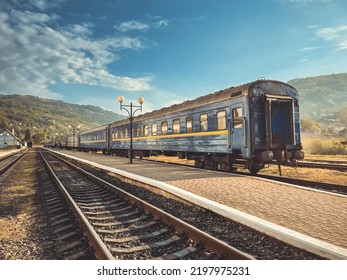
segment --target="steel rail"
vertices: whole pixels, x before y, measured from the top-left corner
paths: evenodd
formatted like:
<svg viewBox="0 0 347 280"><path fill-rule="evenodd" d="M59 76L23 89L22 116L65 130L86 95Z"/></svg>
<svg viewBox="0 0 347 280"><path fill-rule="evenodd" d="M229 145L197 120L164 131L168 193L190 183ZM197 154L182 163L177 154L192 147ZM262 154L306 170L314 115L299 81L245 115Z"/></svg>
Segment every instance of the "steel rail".
<svg viewBox="0 0 347 280"><path fill-rule="evenodd" d="M347 165L336 164L328 163L324 163L306 162L299 162L295 164L299 167L314 168L328 169L342 171L347 171Z"/></svg>
<svg viewBox="0 0 347 280"><path fill-rule="evenodd" d="M0 175L1 175L12 166L27 153L28 150L27 150L22 153L22 154L18 156L13 160L8 163L4 166L0 168ZM18 154L19 153L16 153L9 155L3 158L2 159L2 160L7 159Z"/></svg>
<svg viewBox="0 0 347 280"><path fill-rule="evenodd" d="M175 229L179 232L185 233L188 237L195 241L203 243L205 247L223 258L241 260L247 260L256 259L252 256L243 252L232 246L185 222L135 196L130 194L98 177L88 172L66 160L59 157L55 154L51 155L55 157L90 179L95 183L109 189L138 207L142 208L145 212L150 213L155 217L165 222L165 223L173 225Z"/></svg>
<svg viewBox="0 0 347 280"><path fill-rule="evenodd" d="M104 260L114 260L113 256L89 222L77 205L66 189L53 170L47 161L44 157L40 151L41 157L43 160L48 171L60 190L63 194L66 200L71 207L75 216L79 222L83 231L87 234L89 243L94 250L95 255L97 259Z"/></svg>

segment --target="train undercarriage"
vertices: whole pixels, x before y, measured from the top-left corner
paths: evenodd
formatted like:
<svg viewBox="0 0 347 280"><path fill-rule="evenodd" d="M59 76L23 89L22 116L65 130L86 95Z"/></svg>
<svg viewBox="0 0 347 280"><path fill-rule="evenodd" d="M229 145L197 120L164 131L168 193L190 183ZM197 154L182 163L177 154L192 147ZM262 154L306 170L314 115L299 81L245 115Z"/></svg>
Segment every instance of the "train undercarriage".
<svg viewBox="0 0 347 280"><path fill-rule="evenodd" d="M280 175L281 175L281 165L295 165L296 161L304 158L303 151L299 150L295 151L287 151L283 150L267 151L258 152L252 159L244 159L241 153L229 154L207 153L199 153L177 152L169 151L171 152L160 151L138 150L133 150L133 158L137 157L141 159L146 157L162 155L169 156L176 156L180 159L194 160L194 165L199 168L229 172L234 172L239 168L244 168L254 175L264 168L266 164L277 164ZM103 150L103 154L111 154L123 157L129 157L129 150L113 150L109 151Z"/></svg>

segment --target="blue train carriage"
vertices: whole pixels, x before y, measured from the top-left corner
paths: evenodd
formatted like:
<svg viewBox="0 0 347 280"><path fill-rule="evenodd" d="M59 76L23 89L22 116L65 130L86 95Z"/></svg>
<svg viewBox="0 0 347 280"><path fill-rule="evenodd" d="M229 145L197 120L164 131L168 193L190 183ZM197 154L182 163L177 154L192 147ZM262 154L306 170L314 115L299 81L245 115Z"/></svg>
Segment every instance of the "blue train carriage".
<svg viewBox="0 0 347 280"><path fill-rule="evenodd" d="M300 136L300 126L298 96L297 91L292 87L282 82L265 80L259 80L254 82L240 86L230 88L186 102L141 115L135 118L133 124L133 149L134 156L142 157L158 153L163 153L169 155L177 155L181 158L195 159L195 166L211 169L230 171L234 170L237 164L243 164L254 174L264 167L264 164L276 160L281 164L303 158ZM109 132L111 139L109 145L113 153L122 156L127 156L129 148L129 120L124 120L110 125Z"/></svg>
<svg viewBox="0 0 347 280"><path fill-rule="evenodd" d="M105 154L109 152L110 148L108 139L110 139L109 134L109 126L111 125L102 125L102 126L86 131L80 133L79 136L79 148L80 150L89 152L90 151L95 152L99 152L100 151Z"/></svg>

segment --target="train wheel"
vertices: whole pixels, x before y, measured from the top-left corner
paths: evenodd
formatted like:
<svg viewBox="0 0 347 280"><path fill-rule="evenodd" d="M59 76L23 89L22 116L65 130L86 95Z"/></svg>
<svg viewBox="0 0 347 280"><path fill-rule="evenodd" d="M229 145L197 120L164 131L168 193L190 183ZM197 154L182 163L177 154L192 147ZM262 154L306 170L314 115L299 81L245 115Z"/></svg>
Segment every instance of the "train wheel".
<svg viewBox="0 0 347 280"><path fill-rule="evenodd" d="M250 165L249 164L248 169L252 175L256 175L260 170L260 168L256 166L252 165Z"/></svg>
<svg viewBox="0 0 347 280"><path fill-rule="evenodd" d="M247 169L249 170L252 175L254 175L258 173L264 166L264 164L258 161L254 160L247 160L246 165Z"/></svg>
<svg viewBox="0 0 347 280"><path fill-rule="evenodd" d="M195 161L195 167L202 168L204 168L205 167L204 162L204 160L200 158L196 158Z"/></svg>

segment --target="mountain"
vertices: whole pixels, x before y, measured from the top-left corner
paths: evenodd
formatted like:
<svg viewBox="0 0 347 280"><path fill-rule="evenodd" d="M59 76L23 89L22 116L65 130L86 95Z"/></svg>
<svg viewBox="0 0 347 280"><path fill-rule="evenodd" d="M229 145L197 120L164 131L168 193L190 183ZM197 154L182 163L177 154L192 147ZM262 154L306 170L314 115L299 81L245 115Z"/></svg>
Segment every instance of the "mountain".
<svg viewBox="0 0 347 280"><path fill-rule="evenodd" d="M24 139L28 128L35 142L39 142L46 138L62 137L64 135L71 134L72 126L76 128L79 126L79 130L82 131L104 124L110 123L125 117L110 111L104 110L97 106L69 104L62 101L47 99L26 95L0 95L0 128L14 128L16 134L19 138Z"/></svg>
<svg viewBox="0 0 347 280"><path fill-rule="evenodd" d="M316 120L320 120L321 118L332 117L335 111L336 111L342 107L347 105L347 73L341 73L339 74L334 74L314 77L300 78L288 81L288 84L292 85L298 90L300 98L300 107L301 115L309 117Z"/></svg>

